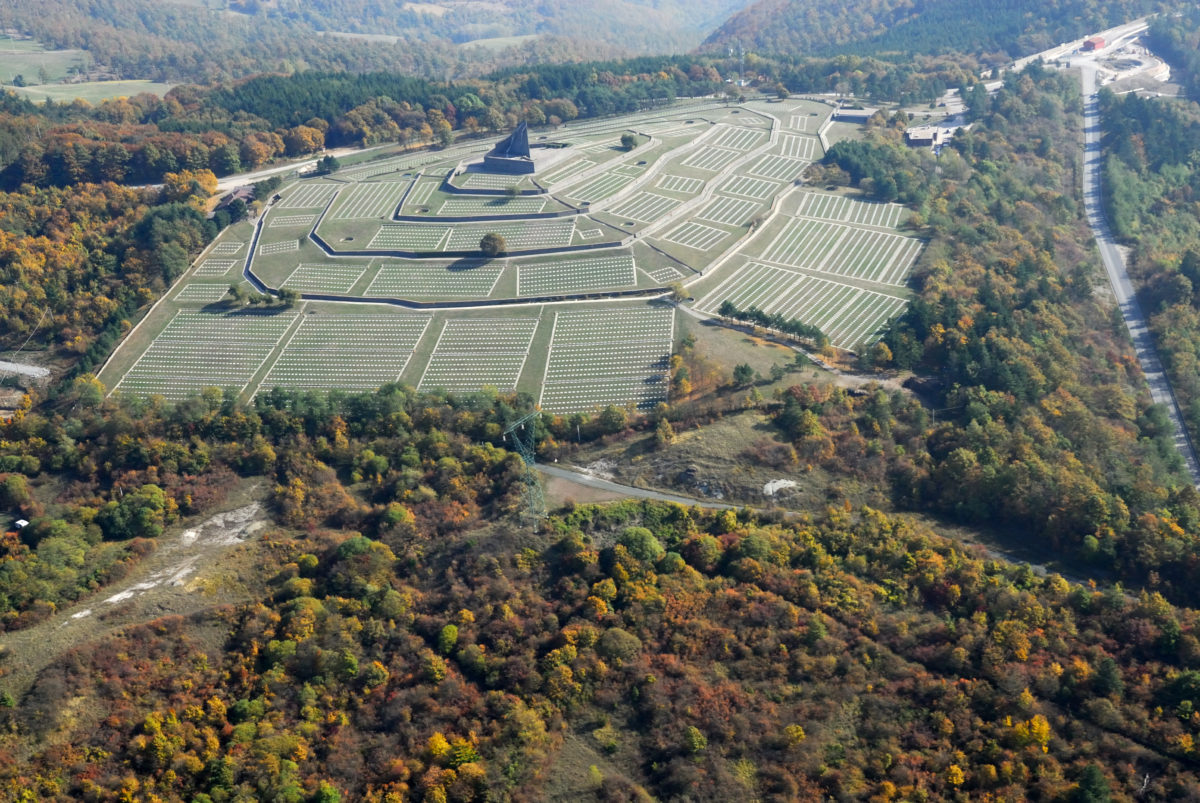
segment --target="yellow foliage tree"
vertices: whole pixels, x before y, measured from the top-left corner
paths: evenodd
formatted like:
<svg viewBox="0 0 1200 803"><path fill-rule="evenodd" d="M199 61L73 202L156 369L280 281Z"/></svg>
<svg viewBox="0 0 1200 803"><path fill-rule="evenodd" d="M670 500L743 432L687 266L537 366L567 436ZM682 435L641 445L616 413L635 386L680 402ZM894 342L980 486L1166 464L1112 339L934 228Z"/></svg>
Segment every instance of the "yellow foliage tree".
<svg viewBox="0 0 1200 803"><path fill-rule="evenodd" d="M1043 752L1048 752L1048 744L1051 734L1051 728L1047 719L1039 714L1024 722L1018 723L1014 726L1014 733L1018 743L1022 746L1039 745Z"/></svg>
<svg viewBox="0 0 1200 803"><path fill-rule="evenodd" d="M210 170L202 169L197 171L187 170L165 174L163 191L167 200L181 202L198 202L206 200L217 191L217 180L215 174Z"/></svg>

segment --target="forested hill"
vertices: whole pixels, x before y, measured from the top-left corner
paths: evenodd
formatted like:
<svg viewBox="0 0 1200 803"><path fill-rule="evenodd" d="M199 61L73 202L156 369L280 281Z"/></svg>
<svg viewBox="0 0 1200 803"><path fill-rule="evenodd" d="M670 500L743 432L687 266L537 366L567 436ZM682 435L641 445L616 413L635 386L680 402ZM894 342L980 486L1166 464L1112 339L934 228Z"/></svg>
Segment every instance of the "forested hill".
<svg viewBox="0 0 1200 803"><path fill-rule="evenodd" d="M1048 0L1039 3L1028 0L850 0L833 4L818 0L760 0L732 17L706 40L704 47L712 50L736 46L771 54L827 55L837 52L865 53L908 52L926 53L956 51L968 53L1015 56L1041 50L1053 45L1133 19L1158 9L1163 3L1152 0L1116 0L1100 3L1089 0Z"/></svg>
<svg viewBox="0 0 1200 803"><path fill-rule="evenodd" d="M744 7L749 0L598 0L586 3L558 0L540 2L456 0L434 4L384 0L208 0L204 3L160 2L156 0L15 0L0 5L0 27L18 30L52 47L86 49L94 61L125 77L187 82L220 80L265 72L291 72L308 68L355 71L389 69L438 78L479 74L498 66L689 51L732 13Z"/></svg>

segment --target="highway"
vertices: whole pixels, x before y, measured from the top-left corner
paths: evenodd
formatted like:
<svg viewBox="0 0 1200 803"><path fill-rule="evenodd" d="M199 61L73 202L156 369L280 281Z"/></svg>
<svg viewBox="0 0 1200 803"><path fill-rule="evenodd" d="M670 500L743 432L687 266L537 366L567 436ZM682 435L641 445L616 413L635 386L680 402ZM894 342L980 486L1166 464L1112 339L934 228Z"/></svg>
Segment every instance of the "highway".
<svg viewBox="0 0 1200 803"><path fill-rule="evenodd" d="M1096 68L1088 63L1081 63L1085 118L1085 140L1083 188L1087 219L1094 233L1103 263L1116 299L1130 334L1138 360L1148 383L1153 401L1165 407L1172 423L1176 448L1184 458L1194 484L1200 487L1200 465L1192 443L1183 424L1183 418L1169 381L1158 355L1145 317L1128 274L1124 256L1116 244L1104 214L1100 189L1103 158L1100 145L1100 120L1096 84Z"/></svg>

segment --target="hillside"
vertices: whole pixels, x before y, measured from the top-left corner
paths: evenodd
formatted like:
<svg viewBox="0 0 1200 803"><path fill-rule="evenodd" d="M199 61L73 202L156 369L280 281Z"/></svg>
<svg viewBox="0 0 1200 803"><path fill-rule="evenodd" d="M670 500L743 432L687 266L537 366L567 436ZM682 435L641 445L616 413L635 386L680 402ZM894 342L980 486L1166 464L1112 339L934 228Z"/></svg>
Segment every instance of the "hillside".
<svg viewBox="0 0 1200 803"><path fill-rule="evenodd" d="M49 0L45 3L19 0L0 10L0 26L28 34L51 47L84 50L99 64L107 65L123 77L178 81L233 77L262 72L315 68L358 71L387 68L441 78L477 74L497 66L691 50L730 13L742 8L747 0L702 0L696 2L637 0L606 0L585 4L554 0L542 3L455 1L436 4L392 1L334 0L233 3L160 3L149 0Z"/></svg>
<svg viewBox="0 0 1200 803"><path fill-rule="evenodd" d="M7 450L45 459L70 431L80 446L54 483L6 476L2 489L54 510L28 526L5 569L6 590L39 595L23 615L2 618L8 629L36 627L60 659L0 649L0 798L87 800L457 801L567 799L607 801L773 799L953 798L1123 799L1147 777L1149 799L1179 799L1196 787L1193 708L1200 692L1198 615L1155 594L1097 590L984 557L911 518L846 504L788 517L637 502L564 507L533 531L514 515L522 508L519 459L493 444L514 399L449 401L393 387L376 394L326 399L278 395L247 409L214 396L169 410L77 397L69 421L32 412L2 427ZM74 572L81 583L112 581L89 572L89 542L176 565L189 530L175 537L176 521L206 507L247 510L230 489L272 486L262 501L274 523L239 533L220 555L170 571L172 590L137 585L91 598L66 586L58 609L43 596ZM50 637L82 619L96 622L93 640L75 624L70 645ZM94 488L126 487L119 502L88 499ZM28 686L20 665L33 659L45 667ZM57 487L71 490L69 504L53 503Z"/></svg>
<svg viewBox="0 0 1200 803"><path fill-rule="evenodd" d="M842 53L875 54L891 52L942 53L953 51L977 54L998 53L1013 56L1028 53L1141 16L1161 5L1150 0L1120 0L1099 5L1082 0L1056 0L1035 4L1020 0L851 0L837 4L808 0L760 0L736 14L705 40L704 49L717 50L739 45L755 52L806 56Z"/></svg>

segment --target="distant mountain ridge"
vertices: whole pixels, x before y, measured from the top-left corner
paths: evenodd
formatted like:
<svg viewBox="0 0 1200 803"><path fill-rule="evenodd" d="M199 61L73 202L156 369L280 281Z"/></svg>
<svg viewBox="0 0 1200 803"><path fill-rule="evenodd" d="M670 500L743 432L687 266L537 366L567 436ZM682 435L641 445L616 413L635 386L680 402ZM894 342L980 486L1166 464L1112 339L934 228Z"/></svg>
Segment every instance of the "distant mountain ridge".
<svg viewBox="0 0 1200 803"><path fill-rule="evenodd" d="M979 54L1023 55L1160 10L1168 5L1158 0L1115 0L1098 4L1090 0L846 0L835 4L819 0L759 0L736 14L706 39L702 49L711 51L739 45L763 53L826 56L841 52L868 55L887 53L926 53L956 51Z"/></svg>
<svg viewBox="0 0 1200 803"><path fill-rule="evenodd" d="M309 68L357 72L390 69L438 78L477 76L498 67L532 63L567 62L692 51L713 29L752 0L538 0L440 0L436 2L409 2L405 0L8 0L0 5L0 28L28 34L52 49L80 49L121 76L176 82L222 80L263 72L290 72Z"/></svg>

